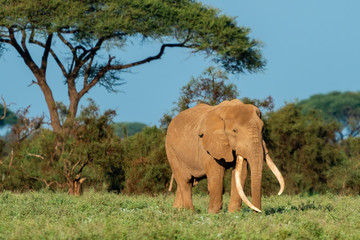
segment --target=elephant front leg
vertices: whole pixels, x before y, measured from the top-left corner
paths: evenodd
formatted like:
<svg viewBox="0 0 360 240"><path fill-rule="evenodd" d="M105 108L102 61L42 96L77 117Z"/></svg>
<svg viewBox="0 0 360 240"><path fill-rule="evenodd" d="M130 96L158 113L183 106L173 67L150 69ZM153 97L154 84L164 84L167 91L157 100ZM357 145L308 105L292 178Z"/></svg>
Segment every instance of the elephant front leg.
<svg viewBox="0 0 360 240"><path fill-rule="evenodd" d="M223 187L224 169L223 167L219 165L215 162L212 162L207 168L207 173L208 189L210 197L209 207L208 212L211 213L218 213L222 208L222 201Z"/></svg>
<svg viewBox="0 0 360 240"><path fill-rule="evenodd" d="M235 212L240 210L242 203L241 197L240 196L238 192L236 187L235 176L235 170L232 171L231 190L231 195L228 212ZM247 162L245 161L243 161L243 163L241 175L241 183L244 190L244 188L247 176L247 171L248 173L247 166Z"/></svg>

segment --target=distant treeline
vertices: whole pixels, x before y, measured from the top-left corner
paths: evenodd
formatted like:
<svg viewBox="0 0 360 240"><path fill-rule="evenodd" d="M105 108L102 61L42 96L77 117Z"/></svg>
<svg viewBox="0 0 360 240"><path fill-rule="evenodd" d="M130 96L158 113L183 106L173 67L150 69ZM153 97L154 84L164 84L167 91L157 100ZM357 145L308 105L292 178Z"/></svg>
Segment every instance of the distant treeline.
<svg viewBox="0 0 360 240"><path fill-rule="evenodd" d="M82 111L70 136L60 136L47 129L38 129L26 138L22 139L20 130L11 132L13 135L4 140L0 140L0 191L7 190L19 192L34 190L49 189L55 191L68 191L75 182L82 184L82 188L91 188L97 191L114 191L118 193L135 194L154 194L166 191L170 181L171 170L167 161L164 144L166 133L164 129L156 127L146 127L142 124L133 124L142 130L132 136L133 130L123 130L126 124L113 124L112 120L114 116L111 112L107 112L102 115L98 114L98 109L92 106ZM339 134L344 126L333 120L326 119L320 110L313 109L305 111L303 104L290 103L275 111L268 111L262 116L265 123L264 137L267 142L270 154L285 178L286 185L285 193L289 194L310 193L308 194L331 192L337 194L360 194L360 167L359 163L360 149L360 138L351 136L340 138ZM278 189L277 181L265 165L262 185L264 194L275 194ZM206 180L200 182L194 191L207 193ZM225 192L230 191L230 175L228 170L225 179ZM126 132L128 137L119 137L118 131ZM66 138L62 145L58 144L57 138ZM77 190L73 185L72 190Z"/></svg>
<svg viewBox="0 0 360 240"><path fill-rule="evenodd" d="M122 122L118 123L114 123L114 129L116 134L122 138L134 135L135 134L142 131L143 128L147 126L146 124L138 122Z"/></svg>

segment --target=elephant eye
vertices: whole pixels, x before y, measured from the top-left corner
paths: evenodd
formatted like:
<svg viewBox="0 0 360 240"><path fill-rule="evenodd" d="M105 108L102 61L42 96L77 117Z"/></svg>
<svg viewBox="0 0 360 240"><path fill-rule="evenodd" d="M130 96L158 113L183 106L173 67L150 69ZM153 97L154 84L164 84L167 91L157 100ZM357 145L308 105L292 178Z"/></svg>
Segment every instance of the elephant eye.
<svg viewBox="0 0 360 240"><path fill-rule="evenodd" d="M234 131L232 132L237 133L237 130L235 129L232 130Z"/></svg>
<svg viewBox="0 0 360 240"><path fill-rule="evenodd" d="M200 136L198 137L203 138L204 133L203 135L203 133L198 135Z"/></svg>

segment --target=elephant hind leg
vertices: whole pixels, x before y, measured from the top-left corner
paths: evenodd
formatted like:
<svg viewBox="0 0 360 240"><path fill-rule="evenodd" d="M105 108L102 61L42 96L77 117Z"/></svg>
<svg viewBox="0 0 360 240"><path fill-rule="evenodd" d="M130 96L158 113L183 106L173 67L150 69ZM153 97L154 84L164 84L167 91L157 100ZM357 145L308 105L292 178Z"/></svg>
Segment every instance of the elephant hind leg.
<svg viewBox="0 0 360 240"><path fill-rule="evenodd" d="M192 182L191 184L192 177L190 173L180 164L178 159L174 151L171 147L167 147L166 149L168 158L174 177L177 184L177 188L174 202L173 207L178 208L185 208L190 209L194 211L195 210L192 201Z"/></svg>
<svg viewBox="0 0 360 240"><path fill-rule="evenodd" d="M178 208L186 208L195 211L192 200L192 182L188 181L182 177L178 176L174 174L176 182L177 182L177 188L174 202L173 207Z"/></svg>
<svg viewBox="0 0 360 240"><path fill-rule="evenodd" d="M182 208L183 206L183 202L181 192L179 187L178 186L176 192L175 196L175 200L173 206L175 208Z"/></svg>
<svg viewBox="0 0 360 240"><path fill-rule="evenodd" d="M184 181L179 184L178 183L179 190L181 194L181 195L179 198L181 197L182 201L182 207L189 209L193 211L195 211L195 209L193 205L192 198L192 183L185 181Z"/></svg>

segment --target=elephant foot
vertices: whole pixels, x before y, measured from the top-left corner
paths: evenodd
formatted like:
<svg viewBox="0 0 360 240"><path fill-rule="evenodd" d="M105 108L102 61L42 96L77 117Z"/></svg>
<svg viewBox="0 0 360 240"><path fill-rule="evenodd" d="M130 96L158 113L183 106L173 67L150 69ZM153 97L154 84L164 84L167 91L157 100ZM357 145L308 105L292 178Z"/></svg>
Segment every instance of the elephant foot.
<svg viewBox="0 0 360 240"><path fill-rule="evenodd" d="M210 214L216 214L220 212L221 208L219 209L209 209L208 212Z"/></svg>
<svg viewBox="0 0 360 240"><path fill-rule="evenodd" d="M239 212L241 208L241 203L240 205L238 204L229 204L228 212L232 212L231 213L235 212Z"/></svg>
<svg viewBox="0 0 360 240"><path fill-rule="evenodd" d="M209 206L208 213L219 213L221 211L222 207L222 202L218 202L220 203L214 203Z"/></svg>
<svg viewBox="0 0 360 240"><path fill-rule="evenodd" d="M182 206L178 205L175 205L174 203L173 207L180 211L181 210L185 209L188 210L192 210L190 211L195 212L195 210L194 206L186 206L180 205Z"/></svg>

